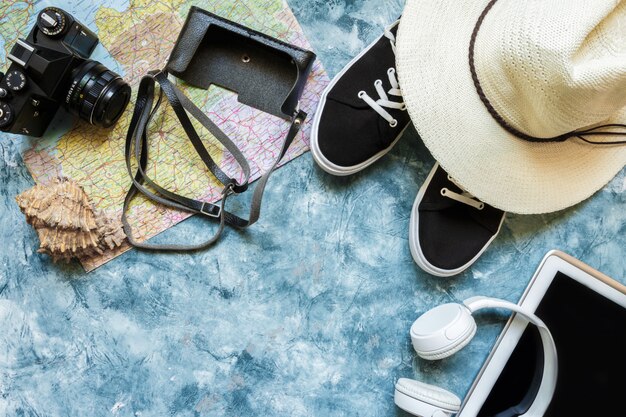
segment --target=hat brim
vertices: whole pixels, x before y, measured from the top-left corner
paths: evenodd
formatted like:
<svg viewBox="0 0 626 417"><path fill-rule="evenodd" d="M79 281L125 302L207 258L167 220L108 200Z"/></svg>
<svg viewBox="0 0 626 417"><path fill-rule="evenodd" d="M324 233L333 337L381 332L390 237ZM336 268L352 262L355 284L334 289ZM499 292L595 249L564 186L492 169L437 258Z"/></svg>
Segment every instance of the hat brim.
<svg viewBox="0 0 626 417"><path fill-rule="evenodd" d="M476 22L490 0L409 0L401 18L396 45L397 72L409 114L421 138L444 170L469 192L485 203L509 212L524 214L536 214L557 211L574 205L588 198L605 185L626 166L626 146L590 145L578 139L557 143L533 143L515 137L502 128L491 116L478 96L471 77L468 58L470 38ZM626 123L625 108L605 123Z"/></svg>

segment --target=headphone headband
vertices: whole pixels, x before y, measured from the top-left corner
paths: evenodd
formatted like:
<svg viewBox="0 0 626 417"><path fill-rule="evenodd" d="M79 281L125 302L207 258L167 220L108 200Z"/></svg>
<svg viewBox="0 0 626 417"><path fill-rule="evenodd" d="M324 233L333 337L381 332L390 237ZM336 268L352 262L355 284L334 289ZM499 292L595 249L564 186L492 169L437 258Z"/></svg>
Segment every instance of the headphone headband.
<svg viewBox="0 0 626 417"><path fill-rule="evenodd" d="M499 309L504 309L512 311L519 315L529 322L535 325L539 331L543 347L543 373L539 389L530 407L521 417L542 417L545 413L552 399L556 386L558 371L558 361L557 352L553 337L544 322L533 313L526 310L517 304L512 303L504 300L479 296L467 299L463 303L472 314L477 311L490 308Z"/></svg>

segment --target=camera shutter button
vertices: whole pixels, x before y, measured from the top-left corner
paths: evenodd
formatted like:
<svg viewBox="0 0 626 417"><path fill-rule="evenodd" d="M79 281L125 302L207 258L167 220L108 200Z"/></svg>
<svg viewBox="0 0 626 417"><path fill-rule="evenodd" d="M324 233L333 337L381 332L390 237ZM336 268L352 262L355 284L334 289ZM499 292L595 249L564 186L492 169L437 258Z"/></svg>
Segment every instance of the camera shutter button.
<svg viewBox="0 0 626 417"><path fill-rule="evenodd" d="M9 89L15 92L21 91L26 85L27 79L25 75L22 71L18 70L12 70L7 73L5 77L5 83Z"/></svg>

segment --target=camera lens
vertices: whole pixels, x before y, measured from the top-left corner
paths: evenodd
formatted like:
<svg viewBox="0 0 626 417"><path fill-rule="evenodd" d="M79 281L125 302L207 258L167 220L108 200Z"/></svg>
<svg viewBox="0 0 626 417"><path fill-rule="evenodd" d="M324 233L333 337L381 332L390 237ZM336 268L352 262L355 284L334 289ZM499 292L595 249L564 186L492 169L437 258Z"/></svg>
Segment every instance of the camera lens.
<svg viewBox="0 0 626 417"><path fill-rule="evenodd" d="M68 110L91 124L107 128L116 123L124 111L130 99L131 93L131 88L120 76L113 72L97 61L88 60L75 69L70 88L67 95L66 102Z"/></svg>

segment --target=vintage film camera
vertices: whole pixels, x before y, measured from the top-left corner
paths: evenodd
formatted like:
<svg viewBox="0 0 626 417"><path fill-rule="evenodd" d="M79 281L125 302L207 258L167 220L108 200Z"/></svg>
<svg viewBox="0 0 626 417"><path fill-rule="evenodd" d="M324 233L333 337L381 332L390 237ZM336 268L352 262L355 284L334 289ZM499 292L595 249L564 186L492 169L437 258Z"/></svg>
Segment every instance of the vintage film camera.
<svg viewBox="0 0 626 417"><path fill-rule="evenodd" d="M95 34L63 10L53 7L47 7L39 13L36 24L26 39L19 39L11 50L8 56L12 63L5 74L0 73L0 131L37 137L43 135L60 106L65 107L69 112L94 125L106 128L116 123L128 104L131 93L129 85L119 76L98 62L88 59L99 40Z"/></svg>

